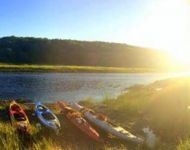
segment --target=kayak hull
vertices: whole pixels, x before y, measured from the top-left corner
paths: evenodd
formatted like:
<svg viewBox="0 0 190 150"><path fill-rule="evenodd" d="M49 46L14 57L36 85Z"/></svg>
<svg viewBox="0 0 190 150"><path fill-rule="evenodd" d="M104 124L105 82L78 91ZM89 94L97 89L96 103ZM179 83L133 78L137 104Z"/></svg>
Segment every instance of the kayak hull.
<svg viewBox="0 0 190 150"><path fill-rule="evenodd" d="M14 101L12 101L9 106L9 113L10 119L12 126L13 126L18 130L22 132L29 133L30 131L30 125L29 120L25 112L21 106L19 104Z"/></svg>
<svg viewBox="0 0 190 150"><path fill-rule="evenodd" d="M119 126L114 125L111 123L104 120L100 120L95 113L87 109L85 111L85 108L76 103L74 103L70 105L75 109L79 111L82 111L86 119L87 119L92 123L103 130L119 138L120 139L128 141L131 141L137 143L143 143L144 140L143 139L136 136L132 134L123 128Z"/></svg>

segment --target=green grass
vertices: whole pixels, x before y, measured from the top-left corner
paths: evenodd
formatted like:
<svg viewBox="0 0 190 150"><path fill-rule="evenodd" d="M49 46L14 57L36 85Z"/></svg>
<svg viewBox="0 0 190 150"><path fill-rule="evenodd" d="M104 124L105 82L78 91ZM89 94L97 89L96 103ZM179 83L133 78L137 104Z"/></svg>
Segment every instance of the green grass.
<svg viewBox="0 0 190 150"><path fill-rule="evenodd" d="M158 70L150 68L134 68L110 67L91 66L76 66L58 65L37 65L19 64L0 64L0 71L3 72L3 71L8 72L85 72L109 73L132 73L139 72L137 73L144 72L154 72L158 71Z"/></svg>
<svg viewBox="0 0 190 150"><path fill-rule="evenodd" d="M190 141L188 139L184 141L181 141L179 145L177 146L177 150L189 150L190 148Z"/></svg>
<svg viewBox="0 0 190 150"><path fill-rule="evenodd" d="M184 149L184 150L189 149L190 127L190 78L176 78L163 81L158 81L152 84L145 86L135 86L128 89L129 92L124 94L113 100L107 99L100 103L91 103L91 107L89 102L87 103L89 107L94 108L109 116L112 121L119 122L123 126L128 129L134 133L139 134L143 134L141 130L145 127L150 127L158 137L159 141L157 144L156 149L172 150L177 148L181 150ZM85 104L85 102L82 103Z"/></svg>
<svg viewBox="0 0 190 150"><path fill-rule="evenodd" d="M41 137L34 135L38 133L34 131L32 131L31 137L26 137L19 135L15 129L8 123L0 123L0 145L1 149L6 150L12 150L12 149L16 150L21 149L32 149L38 150L45 149L50 150L54 149L58 149L57 145L54 144L51 139L47 139L41 136ZM34 126L33 129L33 130L37 130Z"/></svg>

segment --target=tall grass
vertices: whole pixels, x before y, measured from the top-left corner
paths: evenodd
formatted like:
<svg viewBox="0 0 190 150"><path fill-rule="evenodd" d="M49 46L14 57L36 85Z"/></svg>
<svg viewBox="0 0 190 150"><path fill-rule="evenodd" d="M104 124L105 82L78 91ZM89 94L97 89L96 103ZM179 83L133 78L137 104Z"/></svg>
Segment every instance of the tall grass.
<svg viewBox="0 0 190 150"><path fill-rule="evenodd" d="M59 149L58 146L55 145L51 139L48 139L44 137L35 136L33 135L35 132L30 135L31 137L20 135L19 134L9 123L0 123L0 148L3 150L14 150L27 149L36 150L47 149L45 150Z"/></svg>
<svg viewBox="0 0 190 150"><path fill-rule="evenodd" d="M190 143L189 138L188 140L182 141L180 141L180 142L176 149L179 150L190 150Z"/></svg>

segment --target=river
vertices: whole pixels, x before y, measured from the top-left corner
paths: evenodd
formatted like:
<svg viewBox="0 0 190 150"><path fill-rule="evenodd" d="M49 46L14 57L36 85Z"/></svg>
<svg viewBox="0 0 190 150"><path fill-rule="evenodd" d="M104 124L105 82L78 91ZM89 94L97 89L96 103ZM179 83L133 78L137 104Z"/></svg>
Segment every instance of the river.
<svg viewBox="0 0 190 150"><path fill-rule="evenodd" d="M16 99L18 98L34 100L34 101L38 100L50 102L63 99L67 101L77 101L92 98L95 100L101 100L107 97L116 97L123 92L129 87L138 84L148 84L153 82L157 80L167 79L168 78L188 75L190 74L178 73L15 73L11 72L11 73L2 72L0 75L0 99Z"/></svg>

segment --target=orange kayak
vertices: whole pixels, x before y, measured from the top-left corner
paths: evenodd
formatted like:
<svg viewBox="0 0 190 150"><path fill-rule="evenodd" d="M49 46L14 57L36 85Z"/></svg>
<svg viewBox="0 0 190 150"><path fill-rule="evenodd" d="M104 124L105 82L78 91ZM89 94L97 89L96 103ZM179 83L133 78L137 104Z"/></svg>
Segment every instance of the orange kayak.
<svg viewBox="0 0 190 150"><path fill-rule="evenodd" d="M101 140L99 135L97 131L92 127L91 126L81 115L82 114L74 110L70 107L66 105L63 101L59 101L58 104L61 109L61 113L76 127L80 130L86 135L92 139L98 142L99 142L103 141Z"/></svg>
<svg viewBox="0 0 190 150"><path fill-rule="evenodd" d="M23 109L19 104L14 101L12 101L9 106L9 112L11 123L16 129L20 131L25 133L29 133L30 128L30 124L27 116Z"/></svg>

